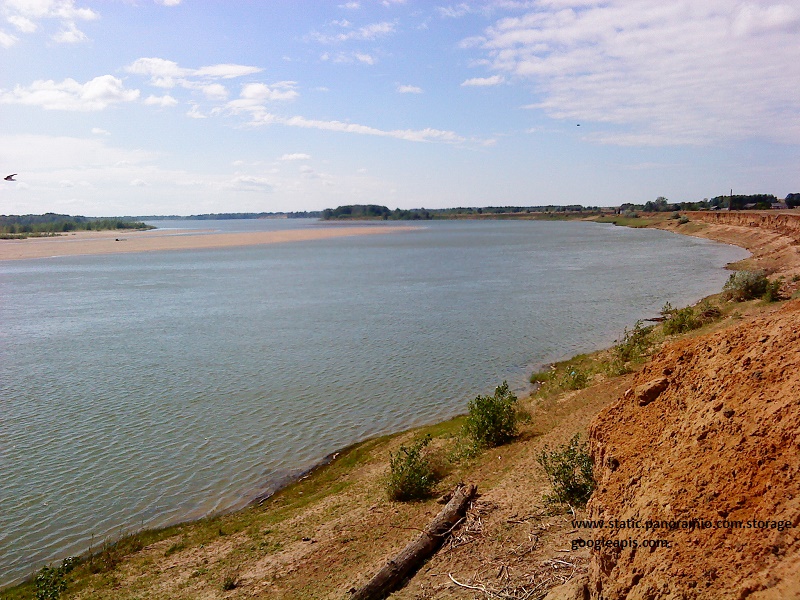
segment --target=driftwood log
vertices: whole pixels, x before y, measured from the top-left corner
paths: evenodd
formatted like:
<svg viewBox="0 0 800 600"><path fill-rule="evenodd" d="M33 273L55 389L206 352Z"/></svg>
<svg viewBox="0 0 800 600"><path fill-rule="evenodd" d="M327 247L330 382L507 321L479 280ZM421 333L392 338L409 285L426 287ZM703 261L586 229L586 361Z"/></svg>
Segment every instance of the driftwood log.
<svg viewBox="0 0 800 600"><path fill-rule="evenodd" d="M381 600L401 585L407 576L417 568L442 545L446 537L466 512L470 500L475 496L478 488L474 485L459 484L448 503L416 539L411 542L397 555L392 559L364 586L353 593L352 600Z"/></svg>

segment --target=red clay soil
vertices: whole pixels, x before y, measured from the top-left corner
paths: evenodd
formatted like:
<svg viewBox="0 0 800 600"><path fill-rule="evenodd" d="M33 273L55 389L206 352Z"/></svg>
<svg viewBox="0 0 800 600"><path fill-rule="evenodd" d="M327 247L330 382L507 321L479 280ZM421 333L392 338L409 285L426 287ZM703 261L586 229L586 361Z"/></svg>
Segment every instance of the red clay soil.
<svg viewBox="0 0 800 600"><path fill-rule="evenodd" d="M636 377L631 388L596 417L589 430L598 488L589 504L590 519L605 519L604 528L581 532L584 539L605 539L604 546L591 552L589 591L593 599L784 599L800 597L800 301L790 301L782 307L714 333L666 345ZM612 519L625 521L626 528L608 526ZM660 522L665 527L645 529L647 521Z"/></svg>

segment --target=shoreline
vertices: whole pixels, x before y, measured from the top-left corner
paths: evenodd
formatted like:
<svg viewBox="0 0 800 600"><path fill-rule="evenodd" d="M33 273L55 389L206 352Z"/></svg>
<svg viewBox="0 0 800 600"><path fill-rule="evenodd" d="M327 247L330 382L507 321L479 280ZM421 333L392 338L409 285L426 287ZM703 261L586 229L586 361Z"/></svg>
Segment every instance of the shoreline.
<svg viewBox="0 0 800 600"><path fill-rule="evenodd" d="M433 427L441 427L458 420L457 416L445 421L401 431L356 442L328 455L310 467L300 471L293 475L286 474L282 484L267 494L257 495L247 502L246 508L263 505L267 500L273 499L284 491L299 484L304 480L314 475L328 466L341 454L354 450L358 450L373 443L377 439L398 438L403 436L411 431L422 430ZM695 231L679 230L669 222L660 226L655 223L652 227L687 235L705 238L724 243L732 243L747 250L751 253L751 257L739 262L757 261L774 252L757 252L764 245L758 246L754 245L750 236L745 234L753 232L739 231L728 228L719 231L715 226L704 227ZM201 520L210 519L223 515L230 515L246 509L238 508L231 510L207 515L191 521L181 521L179 525L190 524ZM412 227L400 228L385 228L395 232L399 229L416 229ZM776 238L773 242L781 245L781 241ZM368 233L380 233L372 229ZM733 243L734 238L740 243ZM800 261L798 261L797 268L800 268ZM788 243L793 241L787 237ZM364 228L358 228L363 232ZM344 231L338 228L338 232ZM352 235L348 233L341 235ZM318 239L314 237L307 239Z"/></svg>
<svg viewBox="0 0 800 600"><path fill-rule="evenodd" d="M78 232L56 237L35 237L17 240L0 240L0 261L21 260L71 256L102 255L243 247L302 241L308 241L341 237L415 231L418 227L406 225L392 226L383 225L366 227L350 225L346 227L320 227L272 231L227 233L208 230L177 230L121 231L114 230Z"/></svg>
<svg viewBox="0 0 800 600"><path fill-rule="evenodd" d="M445 420L378 435L354 442L331 452L308 467L296 470L294 474L290 473L285 474L273 483L268 483L261 488L272 490L267 492L254 492L251 500L246 501L245 507L262 504L283 490L309 476L318 470L330 464L337 456L371 440L388 436L399 436L407 432L447 423L458 420L467 413L460 413ZM736 233L726 229L722 231L720 235L716 235L715 228L685 231L676 231L672 220L643 227L657 229L691 237L697 237L742 248L749 252L750 256L742 260L726 264L724 268L732 270L732 265L754 259L754 246L745 244L745 240L738 244L731 240L736 237ZM234 509L206 515L200 518L210 517L220 514L228 514L242 509ZM533 396L542 384L538 382L534 384L527 396ZM566 357L561 360L543 365L543 369L553 364L569 361L572 357ZM716 292L697 300L696 304L720 292ZM601 347L589 353L607 351L609 347ZM657 319L645 319L645 321L654 321Z"/></svg>

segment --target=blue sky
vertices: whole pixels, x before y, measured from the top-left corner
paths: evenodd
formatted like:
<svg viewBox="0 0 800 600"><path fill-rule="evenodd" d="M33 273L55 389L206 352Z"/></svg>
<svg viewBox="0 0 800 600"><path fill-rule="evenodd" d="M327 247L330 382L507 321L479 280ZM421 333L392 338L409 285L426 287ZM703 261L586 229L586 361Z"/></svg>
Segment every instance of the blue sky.
<svg viewBox="0 0 800 600"><path fill-rule="evenodd" d="M502 0L458 3L406 0L309 1L135 0L2 0L0 6L0 165L18 178L0 188L0 214L55 212L90 215L192 214L214 212L315 210L349 203L378 203L392 208L554 204L615 205L665 196L673 201L697 200L727 193L773 193L781 197L800 190L800 9L798 1L664 0Z"/></svg>

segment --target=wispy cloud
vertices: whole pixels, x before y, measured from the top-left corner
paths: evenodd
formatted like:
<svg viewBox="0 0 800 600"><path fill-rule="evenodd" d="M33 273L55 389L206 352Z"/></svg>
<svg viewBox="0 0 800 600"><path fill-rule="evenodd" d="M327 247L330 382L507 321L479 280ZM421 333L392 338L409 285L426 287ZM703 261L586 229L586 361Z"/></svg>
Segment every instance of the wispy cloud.
<svg viewBox="0 0 800 600"><path fill-rule="evenodd" d="M311 155L304 153L291 153L289 154L285 154L280 157L279 160L284 161L298 161L311 160Z"/></svg>
<svg viewBox="0 0 800 600"><path fill-rule="evenodd" d="M265 112L254 116L250 124L256 126L261 125L280 124L285 126L328 131L334 132L394 138L408 141L423 142L430 142L435 141L453 143L466 141L464 138L451 131L429 128L418 130L386 130L364 125L333 120L325 120L311 119L301 116L284 117Z"/></svg>
<svg viewBox="0 0 800 600"><path fill-rule="evenodd" d="M176 62L156 57L146 57L138 59L124 69L129 73L150 77L150 83L156 87L171 88L179 86L191 89L201 88L207 85L209 81L220 79L231 79L259 73L263 70L259 67L226 63L201 67L196 69L180 67Z"/></svg>
<svg viewBox="0 0 800 600"><path fill-rule="evenodd" d="M329 61L340 64L348 64L359 63L368 65L372 65L376 64L377 60L373 55L361 52L340 52L333 54L325 52L320 55L320 60L325 62Z"/></svg>
<svg viewBox="0 0 800 600"><path fill-rule="evenodd" d="M175 106L179 103L175 98L169 95L159 96L151 95L143 101L147 105L165 107L170 107Z"/></svg>
<svg viewBox="0 0 800 600"><path fill-rule="evenodd" d="M268 179L262 177L246 175L237 175L224 187L235 191L254 192L272 192L274 188L273 183Z"/></svg>
<svg viewBox="0 0 800 600"><path fill-rule="evenodd" d="M398 85L396 89L398 93L405 94L422 94L423 92L422 88L412 85Z"/></svg>
<svg viewBox="0 0 800 600"><path fill-rule="evenodd" d="M122 80L111 75L102 75L82 84L72 79L56 82L52 80L36 80L28 87L18 86L12 91L0 91L0 103L38 106L47 110L86 111L100 111L114 104L135 101L141 93L136 89L126 89Z"/></svg>
<svg viewBox="0 0 800 600"><path fill-rule="evenodd" d="M482 78L473 78L465 80L461 85L463 87L486 87L499 85L505 82L505 77L498 75Z"/></svg>
<svg viewBox="0 0 800 600"><path fill-rule="evenodd" d="M348 30L343 32L332 34L325 34L318 32L313 32L307 36L308 38L324 44L329 44L340 43L354 40L361 41L370 41L390 35L395 32L395 27L394 23L388 22L381 22L371 24L358 28L349 28L349 23L345 26ZM341 22L334 23L341 27Z"/></svg>
<svg viewBox="0 0 800 600"><path fill-rule="evenodd" d="M633 8L628 0L543 0L537 10L516 18L501 19L486 31L481 45L496 72L531 80L539 100L529 106L554 118L614 124L614 132L596 132L590 139L608 143L638 145L703 144L739 139L758 138L791 143L800 143L800 98L786 89L786 81L800 81L800 6L768 0L738 4L723 0L663 2L659 0L639 0Z"/></svg>

